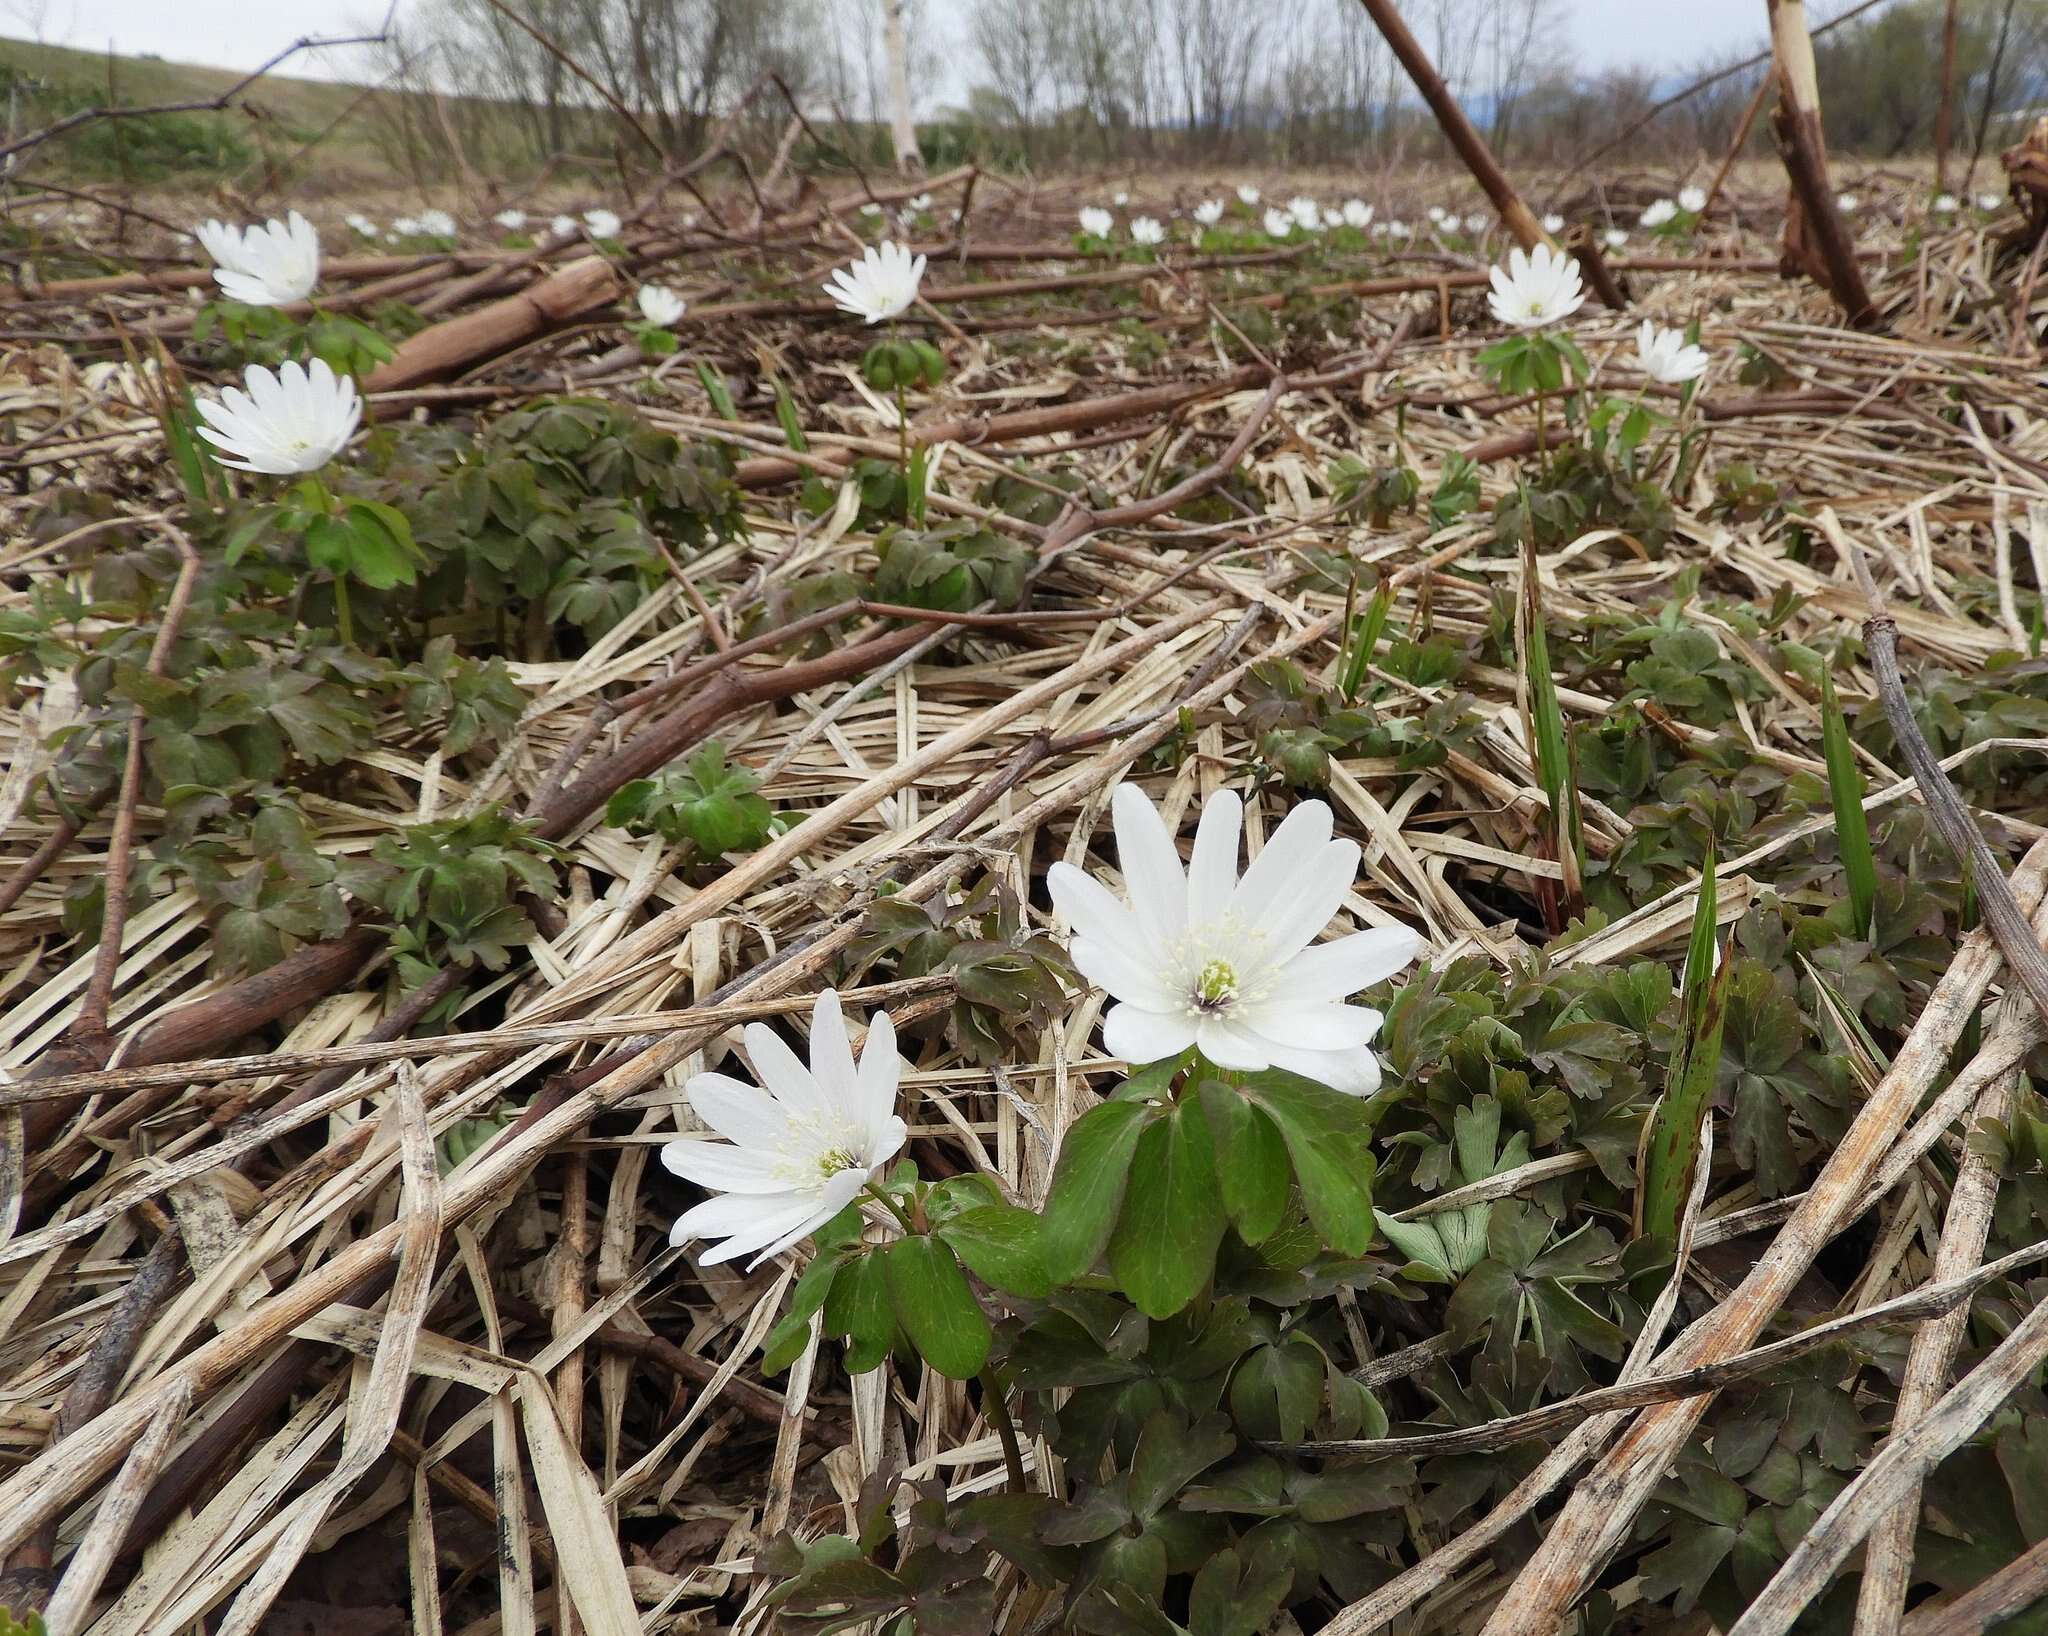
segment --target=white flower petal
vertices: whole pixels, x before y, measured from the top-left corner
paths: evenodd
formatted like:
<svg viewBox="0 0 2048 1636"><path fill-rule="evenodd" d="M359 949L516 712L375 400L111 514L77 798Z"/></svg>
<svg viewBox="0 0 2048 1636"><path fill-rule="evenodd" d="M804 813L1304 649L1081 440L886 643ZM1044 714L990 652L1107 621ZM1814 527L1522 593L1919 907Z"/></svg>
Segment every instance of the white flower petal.
<svg viewBox="0 0 2048 1636"><path fill-rule="evenodd" d="M816 1088L831 1105L857 1120L861 1110L856 1067L837 991L829 988L820 992L814 1002L809 1043L810 1065L809 1075Z"/></svg>
<svg viewBox="0 0 2048 1636"><path fill-rule="evenodd" d="M1229 909L1236 884L1242 813L1242 803L1233 791L1219 791L1205 802L1198 824L1187 881L1187 918L1195 926L1218 918Z"/></svg>
<svg viewBox="0 0 2048 1636"><path fill-rule="evenodd" d="M1196 1041L1195 1021L1183 1012L1170 1014L1148 1011L1128 1003L1111 1007L1103 1018L1103 1047L1111 1055L1140 1066L1174 1057Z"/></svg>
<svg viewBox="0 0 2048 1636"><path fill-rule="evenodd" d="M1268 1067L1272 1060L1272 1046L1222 1015L1201 1017L1196 1023L1196 1043L1205 1059L1219 1067L1240 1071L1256 1071Z"/></svg>
<svg viewBox="0 0 2048 1636"><path fill-rule="evenodd" d="M788 1113L768 1092L721 1073L705 1073L692 1076L685 1086L685 1094L697 1116L720 1135L744 1147L777 1151L794 1151L795 1135Z"/></svg>
<svg viewBox="0 0 2048 1636"><path fill-rule="evenodd" d="M1283 1050L1293 1048L1315 1051L1333 1051L1363 1047L1375 1037L1383 1020L1382 1014L1370 1008L1328 1004L1302 1005L1283 1002L1245 1008L1240 1023L1272 1049Z"/></svg>
<svg viewBox="0 0 2048 1636"><path fill-rule="evenodd" d="M1147 940L1133 912L1098 880L1063 860L1053 864L1048 872L1048 887L1056 910L1067 919L1075 935L1100 944L1112 945L1122 956L1146 964L1157 958L1159 949Z"/></svg>
<svg viewBox="0 0 2048 1636"><path fill-rule="evenodd" d="M1146 960L1131 955L1116 943L1076 935L1068 949L1078 970L1093 984L1104 989L1119 1000L1130 1002L1149 1010L1164 1011L1173 1009L1182 1001L1166 983L1157 958Z"/></svg>
<svg viewBox="0 0 2048 1636"><path fill-rule="evenodd" d="M876 1121L867 1131L865 1144L862 1155L867 1171L871 1172L896 1156L907 1140L908 1128L906 1122L898 1115L891 1113Z"/></svg>
<svg viewBox="0 0 2048 1636"><path fill-rule="evenodd" d="M1317 800L1299 803L1276 829L1246 871L1231 897L1231 909L1243 925L1256 929L1269 929L1282 905L1290 903L1316 875L1324 849L1330 843L1334 820L1328 804Z"/></svg>
<svg viewBox="0 0 2048 1636"><path fill-rule="evenodd" d="M1186 880L1175 845L1158 812L1136 785L1119 784L1111 801L1120 865L1128 888L1132 910L1144 935L1162 945L1171 944L1186 928Z"/></svg>
<svg viewBox="0 0 2048 1636"><path fill-rule="evenodd" d="M824 1225L855 1199L867 1183L866 1172L848 1170L835 1175L826 1182L816 1210L759 1251L749 1266L749 1271ZM722 1255L731 1250L729 1245L719 1247Z"/></svg>
<svg viewBox="0 0 2048 1636"><path fill-rule="evenodd" d="M727 1227L699 1228L693 1236L710 1237L722 1232L730 1236L698 1257L702 1265L716 1265L748 1253L785 1236L800 1237L830 1217L822 1213L814 1194L787 1195L775 1208L764 1208L743 1222ZM724 1195L713 1203L728 1204L740 1199L741 1195ZM687 1216L678 1220L675 1231L681 1232Z"/></svg>
<svg viewBox="0 0 2048 1636"><path fill-rule="evenodd" d="M1291 1001L1302 1004L1341 1000L1387 979L1413 962L1421 948L1421 936L1407 927L1369 929L1309 947L1287 962L1278 980L1280 991Z"/></svg>
<svg viewBox="0 0 2048 1636"><path fill-rule="evenodd" d="M1327 1052L1319 1052L1290 1047L1274 1049L1270 1065L1315 1081L1344 1094L1367 1097L1381 1086L1381 1070L1375 1054L1368 1048Z"/></svg>
<svg viewBox="0 0 2048 1636"><path fill-rule="evenodd" d="M810 1070L787 1043L768 1026L759 1022L746 1025L743 1038L757 1078L794 1119L830 1115L837 1111L836 1099L831 1098Z"/></svg>
<svg viewBox="0 0 2048 1636"><path fill-rule="evenodd" d="M672 1172L698 1185L726 1192L760 1195L790 1191L790 1181L785 1167L778 1167L763 1151L700 1138L680 1138L666 1143L661 1150L662 1164Z"/></svg>
<svg viewBox="0 0 2048 1636"><path fill-rule="evenodd" d="M856 1118L873 1139L893 1116L902 1065L897 1050L892 1020L886 1012L876 1012L870 1022L857 1073Z"/></svg>

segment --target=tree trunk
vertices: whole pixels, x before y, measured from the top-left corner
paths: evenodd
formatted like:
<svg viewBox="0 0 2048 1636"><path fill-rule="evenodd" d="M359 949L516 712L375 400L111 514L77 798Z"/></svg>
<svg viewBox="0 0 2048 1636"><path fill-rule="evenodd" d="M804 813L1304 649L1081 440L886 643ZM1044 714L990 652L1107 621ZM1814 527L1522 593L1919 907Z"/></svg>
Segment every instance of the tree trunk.
<svg viewBox="0 0 2048 1636"><path fill-rule="evenodd" d="M1814 58L1802 0L1768 0L1779 100L1771 124L1793 190L1785 226L1786 259L1802 267L1830 291L1852 324L1867 327L1875 321L1872 305L1829 179Z"/></svg>
<svg viewBox="0 0 2048 1636"><path fill-rule="evenodd" d="M1951 136L1952 103L1958 20L1958 0L1947 0L1944 18L1938 100L1934 134L1937 168L1936 184L1938 191L1948 191L1948 159Z"/></svg>
<svg viewBox="0 0 2048 1636"><path fill-rule="evenodd" d="M884 47L892 142L897 170L911 174L921 172L923 168L911 107L908 66L908 52L904 21L908 0L883 0L884 28Z"/></svg>

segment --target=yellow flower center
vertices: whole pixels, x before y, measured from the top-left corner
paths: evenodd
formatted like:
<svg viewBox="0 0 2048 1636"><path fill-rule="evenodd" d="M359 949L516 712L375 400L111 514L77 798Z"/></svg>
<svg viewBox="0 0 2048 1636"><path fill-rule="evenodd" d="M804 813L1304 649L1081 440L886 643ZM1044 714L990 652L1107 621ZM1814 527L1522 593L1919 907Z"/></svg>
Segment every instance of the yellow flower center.
<svg viewBox="0 0 2048 1636"><path fill-rule="evenodd" d="M863 1168L857 1158L847 1149L842 1147L828 1150L818 1155L816 1163L820 1179L827 1180L846 1170Z"/></svg>
<svg viewBox="0 0 2048 1636"><path fill-rule="evenodd" d="M1232 967L1222 959L1212 959L1204 965L1198 976L1193 997L1197 1008L1206 1012L1215 1012L1226 1008L1237 997L1238 979Z"/></svg>

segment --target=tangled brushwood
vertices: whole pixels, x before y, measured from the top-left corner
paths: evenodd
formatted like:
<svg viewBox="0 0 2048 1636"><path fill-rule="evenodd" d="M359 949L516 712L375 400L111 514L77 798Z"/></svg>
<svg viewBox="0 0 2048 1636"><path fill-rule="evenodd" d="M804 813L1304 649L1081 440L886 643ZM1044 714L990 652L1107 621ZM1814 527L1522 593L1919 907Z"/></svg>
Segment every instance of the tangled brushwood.
<svg viewBox="0 0 2048 1636"><path fill-rule="evenodd" d="M2048 1108L2035 1089L2048 968L2029 929L2048 900L2048 421L2040 212L1863 174L1837 204L1870 305L1777 272L1778 191L1746 174L1549 196L1524 229L1444 179L1364 198L1277 178L1103 191L979 184L965 169L899 189L710 191L715 228L645 197L199 227L182 267L86 271L80 243L47 241L5 307L0 788L0 1605L0 1633L833 1631L1198 1636L1395 1631L1974 1631L2048 1591Z"/></svg>

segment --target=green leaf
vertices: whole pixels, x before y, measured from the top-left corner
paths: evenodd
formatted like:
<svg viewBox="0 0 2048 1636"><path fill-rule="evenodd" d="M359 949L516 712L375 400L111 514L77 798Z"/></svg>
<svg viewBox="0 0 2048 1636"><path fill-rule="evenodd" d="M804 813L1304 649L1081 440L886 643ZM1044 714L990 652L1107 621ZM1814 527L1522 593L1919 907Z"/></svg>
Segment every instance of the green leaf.
<svg viewBox="0 0 2048 1636"><path fill-rule="evenodd" d="M1284 1217L1291 1177L1284 1140L1270 1117L1247 1101L1234 1087L1214 1080L1204 1082L1199 1091L1216 1150L1225 1158L1218 1168L1222 1202L1232 1225L1246 1244L1258 1244L1273 1234Z"/></svg>
<svg viewBox="0 0 2048 1636"><path fill-rule="evenodd" d="M1052 1287L1039 1247L1041 1218L1034 1213L1004 1204L992 1204L967 1210L942 1222L934 1231L950 1246L969 1269L993 1287L1034 1299L1049 1294Z"/></svg>
<svg viewBox="0 0 2048 1636"><path fill-rule="evenodd" d="M1159 1109L1146 1103L1109 1101L1089 1111L1069 1127L1062 1141L1043 1216L1039 1249L1047 1274L1055 1284L1067 1284L1093 1268L1107 1246L1125 1195L1133 1153L1142 1134L1159 1118Z"/></svg>
<svg viewBox="0 0 2048 1636"><path fill-rule="evenodd" d="M1654 1108L1645 1132L1642 1177L1637 1196L1637 1234L1676 1240L1699 1152L1701 1123L1718 1076L1723 1026L1732 963L1717 960L1717 894L1714 858L1710 850L1703 865L1680 996L1680 1034L1671 1054L1664 1094Z"/></svg>
<svg viewBox="0 0 2048 1636"><path fill-rule="evenodd" d="M1210 1281L1226 1219L1210 1131L1197 1100L1188 1098L1143 1131L1132 1156L1128 1189L1108 1249L1109 1263L1120 1287L1147 1316L1160 1319L1183 1309Z"/></svg>
<svg viewBox="0 0 2048 1636"><path fill-rule="evenodd" d="M897 1322L921 1358L938 1373L957 1379L973 1378L986 1363L992 1339L988 1321L969 1286L953 1251L936 1238L920 1235L900 1239L879 1253Z"/></svg>
<svg viewBox="0 0 2048 1636"><path fill-rule="evenodd" d="M1364 1102L1284 1071L1270 1069L1245 1080L1243 1093L1272 1119L1286 1146L1310 1221L1332 1249L1347 1256L1364 1255L1374 1231L1370 1191L1375 1161L1369 1147L1370 1126Z"/></svg>
<svg viewBox="0 0 2048 1636"><path fill-rule="evenodd" d="M811 1318L826 1302L845 1259L839 1254L821 1253L813 1258L800 1277L790 1296L788 1308L764 1340L761 1367L765 1373L774 1374L787 1369L803 1351L808 1339Z"/></svg>
<svg viewBox="0 0 2048 1636"><path fill-rule="evenodd" d="M895 1331L891 1294L879 1250L848 1259L832 1282L824 1302L824 1329L827 1334L846 1336L845 1365L849 1373L863 1373L878 1367L888 1355Z"/></svg>
<svg viewBox="0 0 2048 1636"><path fill-rule="evenodd" d="M1835 838L1849 893L1857 938L1868 941L1873 935L1877 886L1875 866L1863 802L1865 787L1855 759L1846 722L1828 670L1821 673L1823 744L1831 801L1835 819Z"/></svg>

